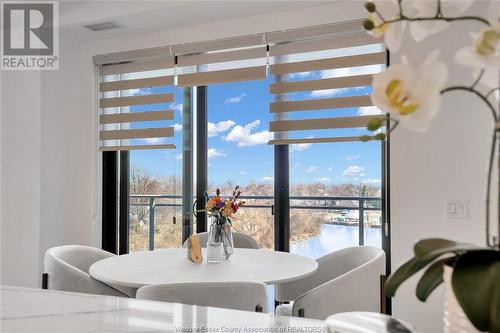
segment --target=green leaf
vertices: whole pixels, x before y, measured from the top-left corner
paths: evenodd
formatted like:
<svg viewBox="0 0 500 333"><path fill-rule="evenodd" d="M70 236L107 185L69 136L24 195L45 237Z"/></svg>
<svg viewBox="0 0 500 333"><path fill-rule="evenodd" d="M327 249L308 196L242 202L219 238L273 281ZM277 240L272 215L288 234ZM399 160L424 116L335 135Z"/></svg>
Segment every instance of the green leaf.
<svg viewBox="0 0 500 333"><path fill-rule="evenodd" d="M500 332L500 309L499 305L500 291L500 251L490 250L478 250L476 251L470 251L460 256L455 265L452 277L452 285L454 293L460 305L469 319L477 329L494 333Z"/></svg>
<svg viewBox="0 0 500 333"><path fill-rule="evenodd" d="M385 284L387 297L393 297L401 284L413 275L443 255L449 253L460 254L470 249L479 249L475 246L470 244L460 243L444 239L425 239L416 243L414 248L415 256L396 270L388 279Z"/></svg>
<svg viewBox="0 0 500 333"><path fill-rule="evenodd" d="M424 261L423 261L416 257L414 257L408 261L397 269L394 273L389 276L385 283L385 291L387 297L394 297L395 294L400 285L409 278L423 268L429 263Z"/></svg>
<svg viewBox="0 0 500 333"><path fill-rule="evenodd" d="M435 238L429 239L424 239L416 243L414 247L414 252L416 257L424 258L428 257L432 257L436 258L444 254L451 252L458 253L463 252L469 250L478 249L478 247L472 244L462 243L457 242L445 239Z"/></svg>
<svg viewBox="0 0 500 333"><path fill-rule="evenodd" d="M444 258L433 263L425 272L419 281L417 285L416 292L416 296L420 301L425 302L429 296L443 281L443 266L454 259Z"/></svg>

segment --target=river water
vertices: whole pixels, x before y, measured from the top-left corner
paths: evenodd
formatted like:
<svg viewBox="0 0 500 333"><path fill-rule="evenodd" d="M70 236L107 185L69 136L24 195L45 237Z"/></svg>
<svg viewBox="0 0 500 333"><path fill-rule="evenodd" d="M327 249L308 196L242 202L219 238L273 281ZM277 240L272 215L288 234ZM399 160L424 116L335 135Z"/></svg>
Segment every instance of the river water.
<svg viewBox="0 0 500 333"><path fill-rule="evenodd" d="M327 254L344 248L358 245L359 237L359 232L357 227L340 225L322 224L319 235L296 243L290 244L290 252L316 259L317 258ZM370 245L378 247L381 247L381 229L375 228L365 228L364 233L365 245Z"/></svg>

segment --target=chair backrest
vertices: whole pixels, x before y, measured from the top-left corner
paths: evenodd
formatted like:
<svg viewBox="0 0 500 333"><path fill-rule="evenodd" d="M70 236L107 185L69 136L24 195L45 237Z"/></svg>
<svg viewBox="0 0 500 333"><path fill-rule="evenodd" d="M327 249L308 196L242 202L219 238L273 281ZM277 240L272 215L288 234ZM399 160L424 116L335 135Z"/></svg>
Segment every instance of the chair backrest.
<svg viewBox="0 0 500 333"><path fill-rule="evenodd" d="M97 261L113 256L114 254L92 247L76 245L65 245L67 246L54 247L47 250L45 255L44 270L48 277L47 285L48 289L77 292L119 296L126 296L126 295L92 278L88 273L90 266Z"/></svg>
<svg viewBox="0 0 500 333"><path fill-rule="evenodd" d="M340 251L341 253L334 257L322 258L320 266L324 266L316 280L313 279L314 284L321 283L310 290L305 292L295 300L292 309L292 315L323 320L329 316L336 313L354 311L360 311L381 312L381 276L385 274L385 252L379 248L368 246L350 248ZM327 274L331 274L331 278L324 283Z"/></svg>
<svg viewBox="0 0 500 333"><path fill-rule="evenodd" d="M242 233L236 232L232 232L234 247L237 248L242 248L259 249L260 247L259 243L252 237L248 235ZM199 238L201 247L206 247L207 242L208 238L208 232L204 232L196 234ZM183 243L183 247L187 247L187 241Z"/></svg>
<svg viewBox="0 0 500 333"><path fill-rule="evenodd" d="M207 282L205 283L197 283L175 284L151 285L142 287L137 291L136 298L140 299L205 306L235 309L240 310L263 312L268 312L267 288L265 284L254 282Z"/></svg>
<svg viewBox="0 0 500 333"><path fill-rule="evenodd" d="M313 274L302 279L286 283L278 284L275 287L275 299L278 301L293 301L301 295L314 288L338 277L366 263L380 255L384 255L383 251L377 248L368 246L357 246L343 249L328 254L317 259L318 265L317 271Z"/></svg>

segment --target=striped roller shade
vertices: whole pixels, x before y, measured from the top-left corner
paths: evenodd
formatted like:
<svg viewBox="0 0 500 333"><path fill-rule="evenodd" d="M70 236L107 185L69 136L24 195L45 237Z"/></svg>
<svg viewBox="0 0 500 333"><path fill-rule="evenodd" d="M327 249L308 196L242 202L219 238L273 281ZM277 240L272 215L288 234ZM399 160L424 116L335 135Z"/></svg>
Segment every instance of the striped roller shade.
<svg viewBox="0 0 500 333"><path fill-rule="evenodd" d="M176 145L167 142L174 136L174 129L172 125L174 114L169 107L174 101L173 87L174 83L174 75L173 71L174 57L162 57L161 59L144 61L135 61L109 65L100 65L100 69L99 130L100 150L104 151L117 150L158 149L174 149Z"/></svg>
<svg viewBox="0 0 500 333"><path fill-rule="evenodd" d="M335 135L333 130L347 130L364 128L370 119L375 118L385 119L386 116L373 107L369 94L371 88L372 74L382 70L386 63L386 51L381 43L364 33L347 34L347 32L336 36L270 45L270 73L274 79L269 88L275 99L270 105L270 111L274 116L274 120L270 122L270 131L275 132L275 138L268 143L273 144L293 144L323 142L359 141L363 136L355 131L336 131L342 135ZM302 132L314 130L318 134L317 130L327 130L328 135L322 137L310 136L300 137ZM345 132L354 134L345 136Z"/></svg>

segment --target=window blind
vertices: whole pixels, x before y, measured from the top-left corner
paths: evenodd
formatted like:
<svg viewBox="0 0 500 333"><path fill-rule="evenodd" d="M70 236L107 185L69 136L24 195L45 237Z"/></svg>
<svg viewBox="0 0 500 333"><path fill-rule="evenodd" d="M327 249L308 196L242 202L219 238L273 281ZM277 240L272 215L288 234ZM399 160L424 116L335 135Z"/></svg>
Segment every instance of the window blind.
<svg viewBox="0 0 500 333"><path fill-rule="evenodd" d="M257 47L223 50L199 54L195 54L181 55L177 57L177 66L181 68L192 67L192 72L182 73L178 74L178 85L183 87L194 86L202 86L212 84L246 81L260 80L266 78L267 52L267 46L257 46Z"/></svg>
<svg viewBox="0 0 500 333"><path fill-rule="evenodd" d="M203 42L173 45L156 48L95 56L94 61L100 68L100 137L102 150L170 148L176 147L163 141L174 135L173 129L167 122L173 119L173 111L166 108L147 109L146 106L168 105L174 101L174 94L169 92L158 93L158 87L186 87L265 79L271 77L269 92L276 97L269 107L270 113L274 115L274 120L270 122L270 130L275 133L275 140L271 140L269 144L287 144L321 142L355 141L362 139L363 129L371 118L386 117L372 105L369 93L373 74L382 70L386 62L386 50L380 42L364 32L360 21L345 22ZM313 137L306 132L324 130L325 137ZM150 88L154 93L146 94L130 93ZM145 123L157 126L134 126L139 123Z"/></svg>
<svg viewBox="0 0 500 333"><path fill-rule="evenodd" d="M371 89L372 75L384 68L386 61L386 51L379 41L368 35L359 33L351 34L347 31L340 35L313 40L299 41L269 46L272 63L269 70L275 81L269 85L269 92L275 96L275 101L270 103L269 111L276 116L270 123L270 131L275 133L275 139L268 142L272 144L287 144L354 141L362 140L368 121L373 118L386 119L384 115L373 106L369 94ZM317 133L327 133L322 137L317 137ZM314 135L300 135L314 131Z"/></svg>
<svg viewBox="0 0 500 333"><path fill-rule="evenodd" d="M168 139L174 137L174 129L171 123L174 118L174 111L168 108L174 101L173 87L174 83L174 57L164 57L159 59L129 62L121 64L104 65L100 66L99 103L99 132L100 150L104 151L117 150L162 149L175 149L174 143L168 143Z"/></svg>

